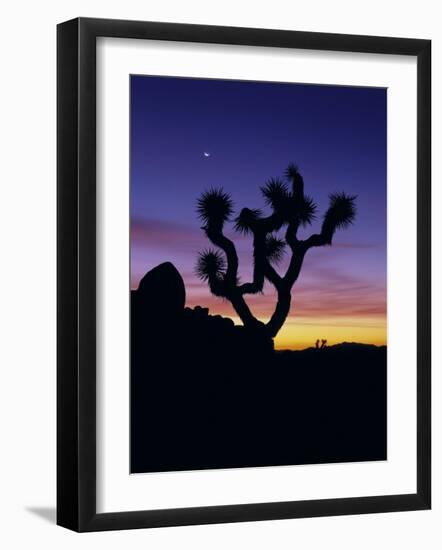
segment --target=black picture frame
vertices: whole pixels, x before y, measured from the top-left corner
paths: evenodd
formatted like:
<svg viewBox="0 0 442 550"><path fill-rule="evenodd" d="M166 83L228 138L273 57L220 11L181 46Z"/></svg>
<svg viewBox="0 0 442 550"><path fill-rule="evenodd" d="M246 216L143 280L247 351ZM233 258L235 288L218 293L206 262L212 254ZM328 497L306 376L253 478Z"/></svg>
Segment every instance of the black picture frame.
<svg viewBox="0 0 442 550"><path fill-rule="evenodd" d="M57 25L58 60L57 99L58 259L57 275L58 281L57 308L58 322L57 391L57 524L79 532L293 518L419 510L431 508L431 437L430 297L431 106L431 40L347 35L166 23L79 18ZM417 355L417 493L408 494L315 500L108 513L96 513L96 172L96 37L107 37L291 48L415 56L417 60Z"/></svg>

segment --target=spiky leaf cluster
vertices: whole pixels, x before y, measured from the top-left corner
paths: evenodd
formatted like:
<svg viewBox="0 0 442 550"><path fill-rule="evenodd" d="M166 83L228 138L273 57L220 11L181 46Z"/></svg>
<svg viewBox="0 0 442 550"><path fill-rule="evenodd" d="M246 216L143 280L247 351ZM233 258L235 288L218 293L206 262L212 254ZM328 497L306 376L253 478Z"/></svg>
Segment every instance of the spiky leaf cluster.
<svg viewBox="0 0 442 550"><path fill-rule="evenodd" d="M285 183L279 179L275 178L271 178L262 188L261 186L261 191L267 204L271 207L273 211L279 213L283 214L287 209L288 203L290 200L291 195Z"/></svg>
<svg viewBox="0 0 442 550"><path fill-rule="evenodd" d="M279 263L282 259L285 253L285 242L274 235L269 235L266 239L265 246L265 250L266 256L271 262L275 263Z"/></svg>
<svg viewBox="0 0 442 550"><path fill-rule="evenodd" d="M201 280L206 281L212 278L222 278L224 275L226 267L225 260L222 254L218 251L211 249L207 249L198 254L197 262L195 270L197 275Z"/></svg>
<svg viewBox="0 0 442 550"><path fill-rule="evenodd" d="M293 199L293 209L294 217L299 223L302 226L310 225L312 223L316 216L317 207L313 199L309 196L306 195L298 199Z"/></svg>
<svg viewBox="0 0 442 550"><path fill-rule="evenodd" d="M272 209L277 214L281 217L284 223L294 222L302 226L311 224L315 217L316 205L311 197L304 195L304 185L302 176L295 165L289 165L285 174L292 180L293 191L290 191L285 183L280 180L276 179L269 180L265 186L260 189L267 203Z"/></svg>
<svg viewBox="0 0 442 550"><path fill-rule="evenodd" d="M221 226L229 219L233 212L233 203L230 195L221 188L214 188L202 193L197 202L197 211L198 215L203 222L208 225Z"/></svg>
<svg viewBox="0 0 442 550"><path fill-rule="evenodd" d="M337 229L344 229L353 223L356 213L356 206L355 204L356 196L343 193L333 193L329 195L329 207L324 217L322 228L322 233L326 238L328 243L330 243L334 233Z"/></svg>
<svg viewBox="0 0 442 550"><path fill-rule="evenodd" d="M299 170L297 165L290 163L287 168L285 174L286 178L292 183L292 190L293 196L298 198L302 198L304 194L304 181L302 176Z"/></svg>
<svg viewBox="0 0 442 550"><path fill-rule="evenodd" d="M243 208L235 221L235 230L240 233L247 234L251 232L256 225L257 221L262 217L262 212L258 209L253 209Z"/></svg>

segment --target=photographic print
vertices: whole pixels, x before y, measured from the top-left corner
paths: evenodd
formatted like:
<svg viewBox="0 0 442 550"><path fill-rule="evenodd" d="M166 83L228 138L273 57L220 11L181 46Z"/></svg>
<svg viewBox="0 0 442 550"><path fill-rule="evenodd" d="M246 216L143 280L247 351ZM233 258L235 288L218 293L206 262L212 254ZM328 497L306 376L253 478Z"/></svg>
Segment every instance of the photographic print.
<svg viewBox="0 0 442 550"><path fill-rule="evenodd" d="M431 509L431 41L424 39L137 21L78 18L57 25L57 524L79 532L381 513Z"/></svg>
<svg viewBox="0 0 442 550"><path fill-rule="evenodd" d="M387 347L386 228L387 90L381 88L132 75L130 79L131 365L130 473L371 461L387 460Z"/></svg>

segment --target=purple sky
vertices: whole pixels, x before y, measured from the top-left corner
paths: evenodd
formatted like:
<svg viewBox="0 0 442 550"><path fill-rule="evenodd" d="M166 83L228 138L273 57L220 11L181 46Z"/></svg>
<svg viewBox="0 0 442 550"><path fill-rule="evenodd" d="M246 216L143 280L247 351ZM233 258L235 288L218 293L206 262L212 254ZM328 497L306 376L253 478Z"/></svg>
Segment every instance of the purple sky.
<svg viewBox="0 0 442 550"><path fill-rule="evenodd" d="M195 213L196 198L207 188L221 186L232 195L237 211L244 207L255 208L265 206L258 188L269 178L282 175L289 162L297 163L304 177L306 193L313 196L318 205L319 218L304 234L320 229L320 217L327 207L329 192L341 191L357 195L358 214L354 227L336 234L333 247L309 250L301 276L294 290L293 323L299 317L306 323L344 323L385 329L386 291L386 89L140 76L131 76L131 284L134 289L144 273L162 261L172 261L184 277L189 305L207 305L214 314L235 315L229 304L211 296L207 287L196 278L193 272L197 251L209 246ZM237 235L229 228L228 233L236 239L241 260L240 273L246 280L251 272L251 248L249 239ZM275 304L272 290L267 287L265 295L249 300L258 316L267 317ZM379 330L371 340L382 341Z"/></svg>

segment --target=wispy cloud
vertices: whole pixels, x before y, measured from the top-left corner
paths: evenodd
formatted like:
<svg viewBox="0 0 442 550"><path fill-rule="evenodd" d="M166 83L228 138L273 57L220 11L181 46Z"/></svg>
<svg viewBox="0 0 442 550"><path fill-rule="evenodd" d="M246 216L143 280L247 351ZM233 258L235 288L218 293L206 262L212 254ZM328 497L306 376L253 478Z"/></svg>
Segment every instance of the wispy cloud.
<svg viewBox="0 0 442 550"><path fill-rule="evenodd" d="M333 244L333 248L349 249L356 250L363 250L380 248L381 246L380 244L370 243L338 243L340 242ZM385 248L384 244L383 247Z"/></svg>
<svg viewBox="0 0 442 550"><path fill-rule="evenodd" d="M138 246L155 247L189 245L194 243L198 243L202 240L201 231L198 231L195 227L185 224L152 219L148 219L142 220L136 219L131 222L131 246Z"/></svg>

